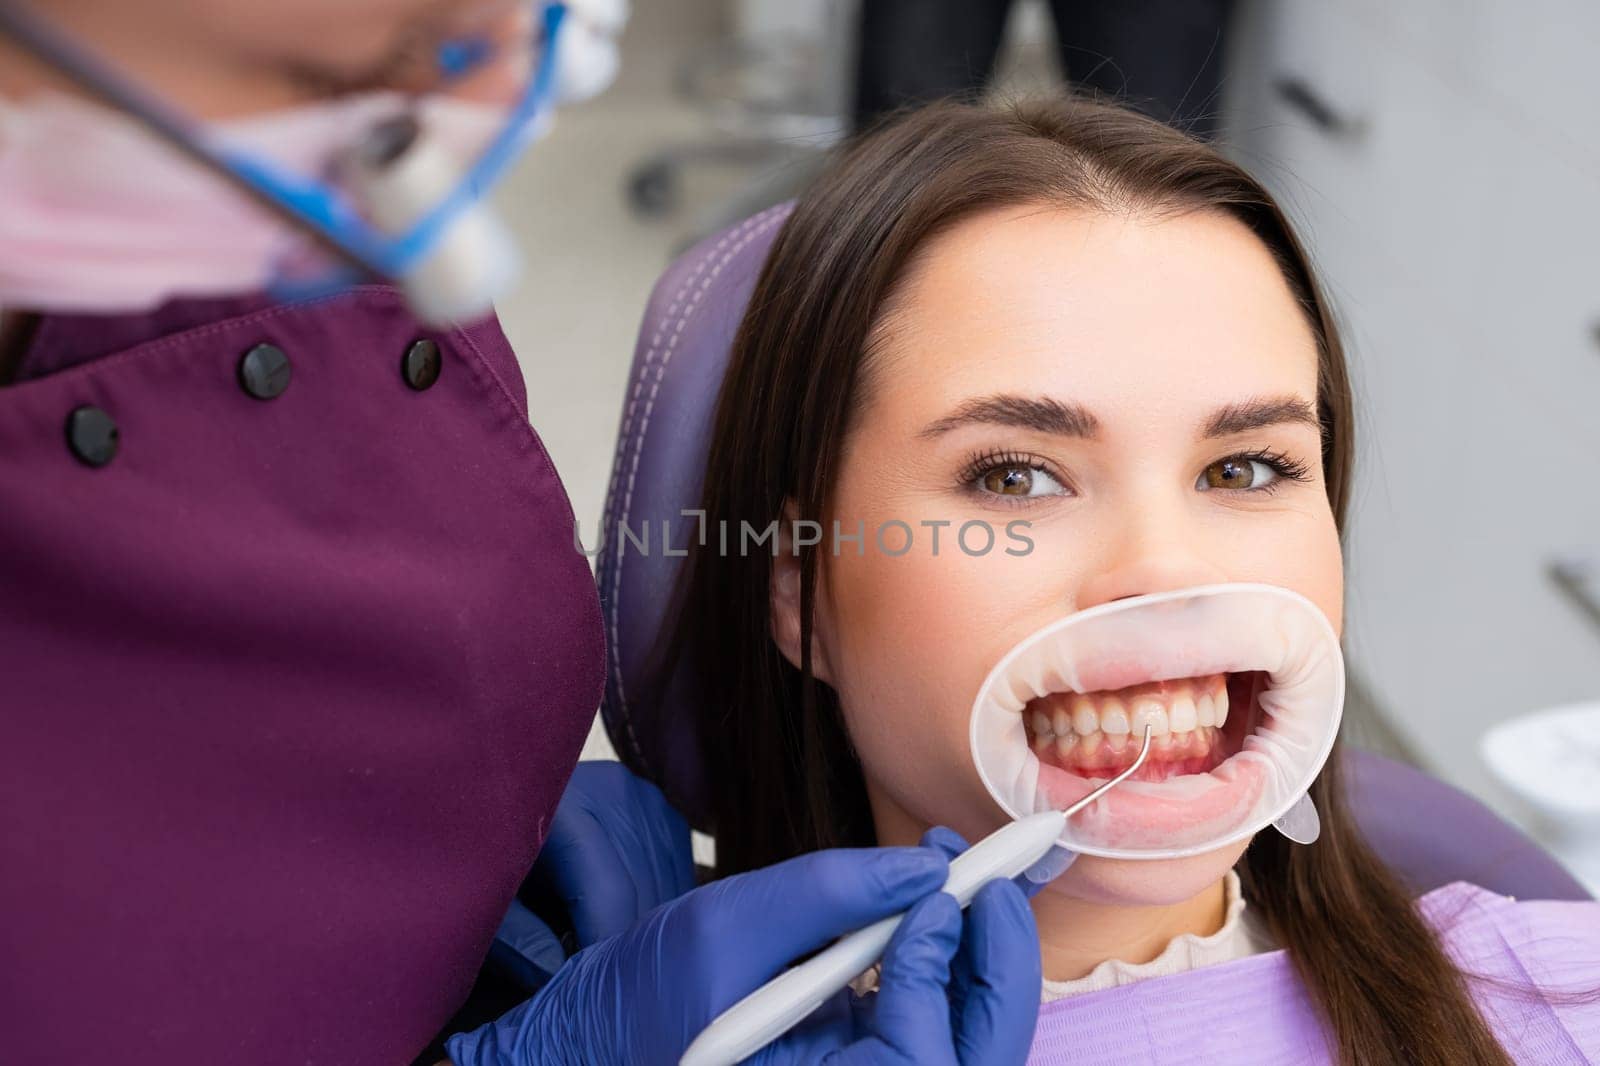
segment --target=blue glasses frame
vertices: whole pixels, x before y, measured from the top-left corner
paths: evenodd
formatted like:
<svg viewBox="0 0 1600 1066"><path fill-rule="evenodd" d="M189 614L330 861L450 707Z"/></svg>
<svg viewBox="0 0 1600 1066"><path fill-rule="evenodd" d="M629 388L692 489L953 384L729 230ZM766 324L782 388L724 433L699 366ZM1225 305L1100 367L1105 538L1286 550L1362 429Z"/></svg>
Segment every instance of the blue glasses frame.
<svg viewBox="0 0 1600 1066"><path fill-rule="evenodd" d="M24 12L10 0L0 0L0 30L66 74L98 99L135 118L179 151L223 176L271 210L308 231L348 265L342 276L302 286L299 295L342 288L364 274L393 279L403 277L433 249L452 222L497 183L536 133L552 102L559 36L568 13L565 3L541 3L542 37L535 37L536 64L530 81L499 132L448 194L402 234L389 234L368 223L342 191L323 181L296 173L269 160L211 143L198 122L149 92L51 26ZM448 42L437 53L441 74L452 80L482 64L494 51L485 42L467 39Z"/></svg>

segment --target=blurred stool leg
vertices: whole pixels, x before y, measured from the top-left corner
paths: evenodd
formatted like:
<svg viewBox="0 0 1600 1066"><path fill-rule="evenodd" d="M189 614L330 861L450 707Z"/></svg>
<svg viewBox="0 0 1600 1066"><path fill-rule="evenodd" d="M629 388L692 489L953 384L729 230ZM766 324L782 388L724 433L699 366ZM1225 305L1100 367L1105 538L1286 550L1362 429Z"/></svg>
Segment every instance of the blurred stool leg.
<svg viewBox="0 0 1600 1066"><path fill-rule="evenodd" d="M1221 108L1220 93L1228 23L1233 7L1232 0L1050 0L1063 67L1072 82L1123 100L1147 113L1203 138L1211 138L1219 129Z"/></svg>
<svg viewBox="0 0 1600 1066"><path fill-rule="evenodd" d="M901 106L925 102L952 95L974 95L986 85L994 69L1011 0L861 0L860 11L854 129L863 129L878 117Z"/></svg>

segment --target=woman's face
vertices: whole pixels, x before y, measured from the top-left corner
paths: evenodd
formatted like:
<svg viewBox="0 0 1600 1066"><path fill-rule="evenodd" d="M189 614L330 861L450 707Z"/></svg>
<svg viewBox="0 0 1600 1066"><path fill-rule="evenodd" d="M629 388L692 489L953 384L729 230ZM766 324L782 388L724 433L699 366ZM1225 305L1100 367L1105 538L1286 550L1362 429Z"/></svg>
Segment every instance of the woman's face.
<svg viewBox="0 0 1600 1066"><path fill-rule="evenodd" d="M1313 335L1268 251L1240 222L1210 211L1159 221L1034 206L973 216L926 245L885 313L836 486L835 515L845 536L865 527L864 545L824 537L813 668L837 690L864 770L881 842L913 842L928 825L946 824L975 840L1004 822L971 763L967 732L971 702L988 671L1020 638L1066 614L1121 598L1214 582L1265 582L1301 592L1341 629L1342 557L1322 471L1317 411L1318 358ZM1209 855L1153 863L1080 858L1051 890L1101 902L1171 903L1191 897L1219 878L1246 847L1243 842ZM794 581L778 574L774 631L787 652L796 648ZM958 544L957 530L976 519L996 531L992 549L977 526Z"/></svg>

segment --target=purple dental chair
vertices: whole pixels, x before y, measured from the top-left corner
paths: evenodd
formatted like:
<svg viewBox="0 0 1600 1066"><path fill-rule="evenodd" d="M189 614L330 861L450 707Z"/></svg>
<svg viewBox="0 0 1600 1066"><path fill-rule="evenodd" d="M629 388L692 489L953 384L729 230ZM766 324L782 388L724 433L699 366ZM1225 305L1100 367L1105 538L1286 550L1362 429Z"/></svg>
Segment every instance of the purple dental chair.
<svg viewBox="0 0 1600 1066"><path fill-rule="evenodd" d="M730 346L766 254L790 209L780 204L706 240L679 258L658 281L644 316L629 381L604 518L604 545L596 561L608 648L607 685L602 711L606 728L624 764L657 784L694 826L706 824L706 769L687 724L697 696L681 684L652 713L638 699L648 656L665 615L681 558L663 551L662 529L671 528L670 548L680 551L698 535L698 519L681 514L698 506L711 421ZM1459 879L1520 899L1589 899L1589 892L1535 843L1472 797L1404 764L1358 749L1345 749L1354 809L1372 844L1419 894ZM648 523L651 550L623 551L622 524L639 536Z"/></svg>

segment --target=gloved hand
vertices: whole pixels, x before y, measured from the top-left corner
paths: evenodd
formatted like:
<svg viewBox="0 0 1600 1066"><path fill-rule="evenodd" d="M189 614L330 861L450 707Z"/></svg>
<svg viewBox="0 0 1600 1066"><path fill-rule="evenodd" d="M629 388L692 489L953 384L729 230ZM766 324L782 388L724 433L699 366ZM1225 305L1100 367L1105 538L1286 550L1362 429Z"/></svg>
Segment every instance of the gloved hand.
<svg viewBox="0 0 1600 1066"><path fill-rule="evenodd" d="M696 887L689 828L655 785L635 775L619 762L607 760L580 762L558 808L529 881L565 901L580 947L628 929L653 908Z"/></svg>
<svg viewBox="0 0 1600 1066"><path fill-rule="evenodd" d="M979 908L987 892L1010 897L1013 889L1021 898L1033 898L1044 886L1020 877L1011 882L992 882L981 889L968 909L962 948L953 959L950 992L952 1033L956 1035L958 1062L987 1062L998 1048L1003 1056L1014 1051L1014 1061L1025 1061L1032 1040L1042 982L1042 965L1037 934L1031 911L1024 904L1025 930L1010 926L995 930L989 924L995 902ZM982 1025L965 1023L968 1012L991 1009L991 1000L970 993L1002 969L1019 993L1025 988L1034 1010L1027 1010L1020 1000L1006 1002L1015 1015L996 1023L988 1034ZM969 847L964 837L947 827L933 827L922 836L921 845L938 849L952 859ZM1027 940L1028 951L1019 946L1019 938ZM999 913L1016 916L1016 911L1003 909Z"/></svg>
<svg viewBox="0 0 1600 1066"><path fill-rule="evenodd" d="M795 1031L754 1058L764 1064L811 1063L827 1054L843 1065L1022 1063L1026 1056L1038 1007L1040 955L1032 917L1019 890L1008 882L993 883L980 892L965 920L951 898L937 891L948 872L944 851L934 848L837 849L806 855L762 870L723 879L664 905L631 929L586 948L570 960L538 995L494 1023L451 1038L445 1047L456 1066L525 1066L550 1063L621 1064L675 1063L688 1043L722 1011L769 979L800 955L888 914L911 907L885 954L879 993L857 1000L843 991Z"/></svg>
<svg viewBox="0 0 1600 1066"><path fill-rule="evenodd" d="M876 1065L881 1063L1000 1064L1025 1062L1031 1046L1041 989L1041 962L1036 928L1022 888L1012 882L996 881L981 888L968 908L960 932L960 946L950 958L948 987L944 990L948 1009L947 1023L941 1026L936 1017L918 1017L913 1024L925 1027L923 1045L909 1050L900 1046L868 1048L858 1042L843 1061ZM791 1035L795 1049L773 1049L753 1061L767 1063L809 1063L821 1060L834 1046L835 1033L824 1029L821 1040L811 1039L805 1024ZM960 834L942 826L925 832L920 843L953 858L969 847ZM881 971L877 996L899 997L888 961L896 949L892 941ZM857 1013L897 1009L871 996L850 1001ZM953 898L940 894L918 906L942 899L955 920L960 920ZM828 1014L831 1006L824 1006L807 1025L815 1026ZM905 936L912 919L908 916L895 937Z"/></svg>
<svg viewBox="0 0 1600 1066"><path fill-rule="evenodd" d="M613 760L580 761L557 808L544 844L519 899L513 903L491 946L490 960L532 992L540 988L566 959L568 947L581 948L627 929L654 908L696 887L688 826L656 787ZM523 902L534 897L564 910L575 942L568 944L539 914L555 920L544 905L536 913Z"/></svg>

